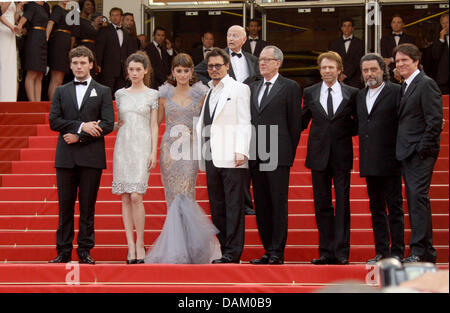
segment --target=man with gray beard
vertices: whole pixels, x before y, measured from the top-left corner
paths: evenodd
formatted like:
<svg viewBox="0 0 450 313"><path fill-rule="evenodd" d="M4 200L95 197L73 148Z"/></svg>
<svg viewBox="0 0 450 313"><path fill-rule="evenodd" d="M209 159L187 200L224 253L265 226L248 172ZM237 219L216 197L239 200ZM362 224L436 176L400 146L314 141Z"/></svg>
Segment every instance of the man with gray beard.
<svg viewBox="0 0 450 313"><path fill-rule="evenodd" d="M370 53L362 57L360 63L362 76L367 87L360 90L356 99L357 106L360 166L360 176L366 178L367 188L370 201L370 208L372 215L372 222L375 240L376 256L367 263L373 264L385 257L392 257L402 260L404 252L404 214L402 206L402 185L400 169L400 164L396 158L396 143L398 123L397 107L401 96L401 87L389 81L389 74L386 69L386 65L381 55ZM389 211L388 215L386 211L386 204Z"/></svg>

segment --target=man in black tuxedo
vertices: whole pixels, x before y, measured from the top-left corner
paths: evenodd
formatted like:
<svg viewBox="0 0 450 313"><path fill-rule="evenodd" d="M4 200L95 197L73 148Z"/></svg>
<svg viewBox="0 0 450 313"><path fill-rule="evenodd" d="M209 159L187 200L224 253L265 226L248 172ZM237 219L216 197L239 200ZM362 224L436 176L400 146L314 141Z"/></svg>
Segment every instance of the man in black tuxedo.
<svg viewBox="0 0 450 313"><path fill-rule="evenodd" d="M361 79L361 74L359 61L364 54L364 44L362 40L353 35L354 27L354 21L350 18L346 18L342 21L341 26L342 36L332 42L329 49L338 53L342 58L344 70L339 79L342 82L350 86L357 88L362 88L363 86Z"/></svg>
<svg viewBox="0 0 450 313"><path fill-rule="evenodd" d="M208 31L203 33L201 40L202 41L202 45L192 50L191 55L193 59L194 63L194 65L196 65L202 62L205 58L207 53L211 51L212 51L214 44L214 36L212 32Z"/></svg>
<svg viewBox="0 0 450 313"><path fill-rule="evenodd" d="M90 76L90 71L93 67L94 57L91 51L82 45L71 51L69 55L71 68L75 77L75 80L57 88L53 97L49 117L50 128L60 133L58 139L55 160L55 164L57 179L59 206L59 223L56 237L58 256L49 263L66 263L71 261L72 243L74 236L74 209L77 193L80 205L80 214L77 252L81 263L95 264L89 252L94 246L94 221L95 205L102 172L106 165L104 136L112 131L114 126L114 113L110 89L94 81Z"/></svg>
<svg viewBox="0 0 450 313"><path fill-rule="evenodd" d="M261 39L260 39L258 35L261 30L261 27L258 20L254 19L251 19L246 29L247 29L248 35L249 33L248 39L244 44L242 48L242 50L251 54L257 57L259 57L260 54L264 47L265 47L269 44L267 42Z"/></svg>
<svg viewBox="0 0 450 313"><path fill-rule="evenodd" d="M441 94L436 82L419 70L420 52L416 46L411 44L401 44L394 51L397 71L405 80L402 86L402 97L398 109L399 122L396 149L396 157L401 163L401 168L404 181L411 227L410 250L410 255L404 262L436 262L436 251L433 244L432 218L429 193L433 170L440 148L440 135L442 128L443 111Z"/></svg>
<svg viewBox="0 0 450 313"><path fill-rule="evenodd" d="M145 50L151 62L153 75L151 83L151 88L156 89L160 86L163 85L170 73L171 69L171 65L172 59L175 54L175 52L172 47L172 43L166 38L166 30L161 27L156 27L153 34L154 38L152 42L148 44Z"/></svg>
<svg viewBox="0 0 450 313"><path fill-rule="evenodd" d="M311 260L313 264L348 264L350 245L350 173L353 163L353 149L352 136L356 135L356 115L355 100L358 89L342 84L338 80L343 68L341 57L336 52L329 51L318 56L318 64L323 81L305 89L304 91L302 117L302 130L307 128L311 121L305 166L311 169L316 219L319 232L319 250L320 258ZM334 211L332 200L332 183L334 183L336 202Z"/></svg>
<svg viewBox="0 0 450 313"><path fill-rule="evenodd" d="M229 28L227 34L227 48L223 49L230 57L230 65L228 75L237 81L248 85L260 78L258 60L259 59L249 53L242 51L242 47L246 41L247 37L244 28L238 25L234 25ZM255 215L250 190L250 173L248 172L245 185L248 186L245 191L245 215ZM205 84L208 84L211 78L209 76L206 62L204 60L194 68L198 78Z"/></svg>
<svg viewBox="0 0 450 313"><path fill-rule="evenodd" d="M132 39L133 40L127 30L122 27L123 10L119 8L112 8L110 11L110 18L111 24L105 27L102 27L97 33L95 50L100 78L100 82L104 85L110 87L113 96L115 91L125 86L126 74L125 62L129 55L135 52L134 47L137 46L132 44Z"/></svg>
<svg viewBox="0 0 450 313"><path fill-rule="evenodd" d="M437 66L436 81L440 88L442 94L449 94L449 14L445 14L440 17L440 22L442 29L440 32L439 37L434 42L432 46L432 56L436 63L437 61Z"/></svg>
<svg viewBox="0 0 450 313"><path fill-rule="evenodd" d="M374 264L384 258L393 257L401 261L404 254L404 214L402 206L402 183L400 169L400 164L396 158L396 145L398 121L397 109L401 94L400 85L389 82L389 74L383 59L379 54L368 53L361 60L361 71L367 87L359 91L356 102L358 117L359 153L360 176L365 177L369 196L375 242L376 256L367 263ZM386 212L386 204L389 211L389 216Z"/></svg>
<svg viewBox="0 0 450 313"><path fill-rule="evenodd" d="M283 52L275 46L266 46L262 51L259 57L259 68L264 79L251 84L251 113L253 129L252 140L255 144L249 163L253 187L256 212L256 218L260 237L266 253L259 259L250 260L250 264L284 264L284 253L288 231L288 196L290 169L294 161L297 148L300 139L301 107L301 89L295 81L285 78L278 73L283 61Z"/></svg>
<svg viewBox="0 0 450 313"><path fill-rule="evenodd" d="M400 44L407 43L416 44L416 38L412 36L408 35L403 32L404 23L402 17L396 13L392 18L391 23L391 27L392 31L389 35L383 36L380 41L381 54L383 57L390 70L391 81L395 82L399 82L401 79L399 75L394 71L395 67L395 61L393 56L393 52L394 48Z"/></svg>

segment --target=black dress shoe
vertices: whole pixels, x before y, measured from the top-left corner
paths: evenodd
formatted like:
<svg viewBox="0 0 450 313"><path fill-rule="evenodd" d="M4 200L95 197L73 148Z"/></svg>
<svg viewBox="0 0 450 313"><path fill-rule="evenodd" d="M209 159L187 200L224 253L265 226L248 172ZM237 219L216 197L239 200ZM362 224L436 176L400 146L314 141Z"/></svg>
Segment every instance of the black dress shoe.
<svg viewBox="0 0 450 313"><path fill-rule="evenodd" d="M256 215L256 213L254 209L248 207L246 208L245 209L245 215Z"/></svg>
<svg viewBox="0 0 450 313"><path fill-rule="evenodd" d="M133 259L129 260L127 259L126 263L129 264L136 264L137 263L137 259Z"/></svg>
<svg viewBox="0 0 450 313"><path fill-rule="evenodd" d="M89 253L84 253L86 254L79 255L79 263L82 264L93 264L91 265L95 264L95 262L93 258L91 257Z"/></svg>
<svg viewBox="0 0 450 313"><path fill-rule="evenodd" d="M233 260L231 257L227 256L222 256L222 258L218 259L212 261L212 264L222 264L231 263L235 263L239 264L241 262L238 260Z"/></svg>
<svg viewBox="0 0 450 313"><path fill-rule="evenodd" d="M403 260L403 263L415 263L420 262L422 261L420 257L416 255L411 255L409 256Z"/></svg>
<svg viewBox="0 0 450 313"><path fill-rule="evenodd" d="M284 264L284 258L282 257L275 256L271 256L269 260L269 264L277 265Z"/></svg>
<svg viewBox="0 0 450 313"><path fill-rule="evenodd" d="M270 255L264 254L266 255L264 255L259 259L254 259L250 261L250 264L258 264L256 265L263 264L267 264L269 263Z"/></svg>
<svg viewBox="0 0 450 313"><path fill-rule="evenodd" d="M338 258L336 264L341 265L345 265L349 263L347 258L341 257L342 258Z"/></svg>
<svg viewBox="0 0 450 313"><path fill-rule="evenodd" d="M385 257L381 254L377 254L375 257L367 261L367 264L371 264L371 265L375 264L379 261L383 259Z"/></svg>
<svg viewBox="0 0 450 313"><path fill-rule="evenodd" d="M311 262L312 264L317 265L334 264L336 264L336 260L334 258L323 256L321 256L321 257L317 259L313 259Z"/></svg>
<svg viewBox="0 0 450 313"><path fill-rule="evenodd" d="M49 263L68 263L72 260L70 255L64 255L60 254L54 259L49 261Z"/></svg>

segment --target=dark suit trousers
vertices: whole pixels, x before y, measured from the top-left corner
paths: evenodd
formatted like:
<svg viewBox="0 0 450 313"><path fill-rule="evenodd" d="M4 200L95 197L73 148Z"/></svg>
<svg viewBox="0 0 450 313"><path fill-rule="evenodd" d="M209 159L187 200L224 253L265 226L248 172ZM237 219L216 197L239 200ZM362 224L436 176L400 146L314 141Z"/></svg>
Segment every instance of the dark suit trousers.
<svg viewBox="0 0 450 313"><path fill-rule="evenodd" d="M402 205L403 200L402 195L402 186L401 175L397 176L370 176L366 177L367 189L370 201L370 208L372 216L372 224L374 233L376 253L387 257L391 255L398 256L402 259L404 255L404 213ZM387 216L386 208L386 204L389 212ZM392 246L390 250L391 242Z"/></svg>
<svg viewBox="0 0 450 313"><path fill-rule="evenodd" d="M433 170L436 161L436 157L430 156L423 159L419 158L418 154L414 152L413 154L401 162L402 172L405 184L405 190L407 199L411 230L410 249L412 254L419 256L430 262L435 262L436 256L436 251L433 246L432 229L432 218L429 193Z"/></svg>
<svg viewBox="0 0 450 313"><path fill-rule="evenodd" d="M71 255L73 246L72 244L74 236L74 208L78 193L80 211L79 228L79 232L77 241L78 245L78 253L83 252L87 252L94 247L95 242L94 231L94 223L95 205L101 177L102 169L75 166L74 168L57 168L56 171L58 191L59 207L59 223L56 236L57 238L57 250L59 254Z"/></svg>
<svg viewBox="0 0 450 313"><path fill-rule="evenodd" d="M111 89L113 99L114 99L114 95L116 91L124 87L125 87L125 80L123 76L121 75L117 77L107 76L101 75L101 83Z"/></svg>
<svg viewBox="0 0 450 313"><path fill-rule="evenodd" d="M327 168L323 171L312 170L312 179L316 220L319 233L319 252L320 256L343 258L349 258L350 242L350 202L349 198L350 186L350 170L344 170L335 168L330 160ZM334 210L332 202L332 183L334 183L335 197L336 201Z"/></svg>
<svg viewBox="0 0 450 313"><path fill-rule="evenodd" d="M253 184L253 188L256 212L256 217L259 234L265 250L267 254L283 258L288 232L288 195L290 167L286 166L281 166L272 171L260 171L258 167L251 169L251 175Z"/></svg>
<svg viewBox="0 0 450 313"><path fill-rule="evenodd" d="M245 180L245 175L248 175L248 169L240 168L219 168L215 167L212 161L206 161L206 172L208 193L211 212L213 222L220 232L217 236L221 246L222 255L231 257L235 261L239 260L243 251L245 231L244 196Z"/></svg>

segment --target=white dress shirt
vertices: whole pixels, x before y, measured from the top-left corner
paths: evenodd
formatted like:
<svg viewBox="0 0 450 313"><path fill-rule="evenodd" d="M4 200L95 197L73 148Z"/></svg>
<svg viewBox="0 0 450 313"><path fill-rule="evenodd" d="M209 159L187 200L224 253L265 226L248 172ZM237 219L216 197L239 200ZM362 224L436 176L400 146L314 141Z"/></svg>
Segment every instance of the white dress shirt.
<svg viewBox="0 0 450 313"><path fill-rule="evenodd" d="M242 50L238 52L243 56L239 57L237 55L233 56L231 55L232 51L230 49L230 57L231 63L236 79L236 81L241 82L245 81L249 76L249 72L247 62Z"/></svg>
<svg viewBox="0 0 450 313"><path fill-rule="evenodd" d="M261 105L261 101L266 88L266 82L270 82L271 83L269 86L269 90L267 95L269 94L273 86L279 75L279 73L277 73L272 79L268 81L264 78L264 81L262 86L259 92L258 99L258 103L259 107Z"/></svg>
<svg viewBox="0 0 450 313"><path fill-rule="evenodd" d="M228 79L233 79L227 74L215 87L212 80L208 82L209 87L211 88L211 92L209 100L209 103L210 117L212 117L216 107L218 103L222 92Z"/></svg>
<svg viewBox="0 0 450 313"><path fill-rule="evenodd" d="M337 81L331 86L332 90L331 95L332 95L333 103L333 113L335 113L343 99L342 90L341 85ZM327 86L325 82L323 82L321 87L320 96L320 102L326 113L327 112L328 113L327 107L328 91L328 84Z"/></svg>
<svg viewBox="0 0 450 313"><path fill-rule="evenodd" d="M123 30L121 29L117 30L117 28L120 27L114 24L113 25L116 31L119 41L120 46L122 46L123 42Z"/></svg>
<svg viewBox="0 0 450 313"><path fill-rule="evenodd" d="M401 33L392 33L394 37L395 43L396 41L396 46L400 45L399 44L400 38L399 36L395 36L396 34L401 35L403 35L403 32L399 32Z"/></svg>
<svg viewBox="0 0 450 313"><path fill-rule="evenodd" d="M351 40L353 38L353 34L348 37L343 36L343 40L345 41L346 39L350 39L349 41L344 42L344 44L346 53L347 53L351 43Z"/></svg>
<svg viewBox="0 0 450 313"><path fill-rule="evenodd" d="M411 83L414 79L420 72L420 71L418 68L415 72L406 79L405 78L406 85L407 83L405 90L405 94Z"/></svg>
<svg viewBox="0 0 450 313"><path fill-rule="evenodd" d="M77 85L75 86L78 109L80 109L82 104L83 99L88 88L92 80L92 77L88 76L90 77L85 81L87 81L87 85ZM81 124L78 130L78 134L81 133L81 129L84 123L81 123ZM80 81L75 78L74 81Z"/></svg>
<svg viewBox="0 0 450 313"><path fill-rule="evenodd" d="M250 45L252 54L254 54L255 49L256 47L257 41L253 41L256 40L260 39L259 38L258 36L253 38L254 37L251 37L249 36L248 40L254 39L251 42L250 40Z"/></svg>
<svg viewBox="0 0 450 313"><path fill-rule="evenodd" d="M384 81L381 85L375 88L369 88L366 97L366 104L369 115L370 114L375 102L385 85L385 83Z"/></svg>

